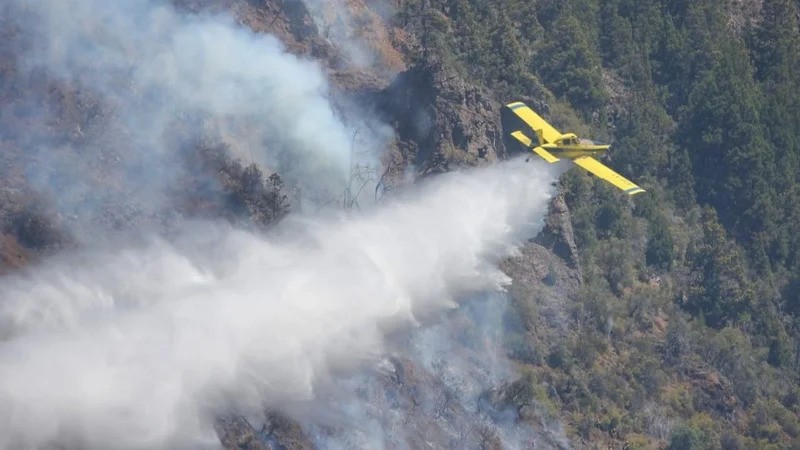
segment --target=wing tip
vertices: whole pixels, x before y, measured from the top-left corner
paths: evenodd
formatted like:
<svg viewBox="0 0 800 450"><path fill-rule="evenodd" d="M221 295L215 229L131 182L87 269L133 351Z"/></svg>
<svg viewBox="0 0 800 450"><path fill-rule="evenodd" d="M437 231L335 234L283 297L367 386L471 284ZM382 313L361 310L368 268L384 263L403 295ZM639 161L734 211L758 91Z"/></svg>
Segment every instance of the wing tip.
<svg viewBox="0 0 800 450"><path fill-rule="evenodd" d="M630 196L646 192L645 190L637 186L624 190L626 191L624 192Z"/></svg>

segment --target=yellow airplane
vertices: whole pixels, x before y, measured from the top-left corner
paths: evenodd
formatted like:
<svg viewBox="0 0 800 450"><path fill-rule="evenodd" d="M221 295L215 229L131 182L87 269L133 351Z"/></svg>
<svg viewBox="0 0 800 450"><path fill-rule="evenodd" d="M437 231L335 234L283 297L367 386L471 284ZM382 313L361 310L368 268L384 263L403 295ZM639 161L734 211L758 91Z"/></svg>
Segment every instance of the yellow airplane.
<svg viewBox="0 0 800 450"><path fill-rule="evenodd" d="M539 146L533 146L533 140L521 131L515 131L511 133L513 137L549 163L556 163L560 157L569 159L582 168L617 187L632 196L646 191L598 161L593 156L600 157L609 149L610 145L600 145L584 139L580 139L573 133L562 134L522 102L515 102L505 105L528 125L536 133Z"/></svg>

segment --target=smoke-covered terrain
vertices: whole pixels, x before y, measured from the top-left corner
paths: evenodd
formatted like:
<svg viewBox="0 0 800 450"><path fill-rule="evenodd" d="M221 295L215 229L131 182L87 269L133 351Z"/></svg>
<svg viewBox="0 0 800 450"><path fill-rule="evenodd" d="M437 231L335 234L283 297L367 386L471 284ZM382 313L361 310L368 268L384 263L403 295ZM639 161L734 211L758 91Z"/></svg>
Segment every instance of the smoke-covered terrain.
<svg viewBox="0 0 800 450"><path fill-rule="evenodd" d="M526 447L567 442L556 422L537 430L518 420L519 413L497 389L516 377L503 345L509 278L496 266L541 229L556 174L518 159L430 178L410 186L416 169L411 162L393 171L400 188L376 202L389 170L379 169L395 132L375 114L376 103L336 91L329 82L324 61L288 52L277 37L242 26L235 14L154 1L14 0L2 7L4 101L0 118L4 167L4 223L32 253L35 263L0 278L0 448L196 448L230 446L240 420L252 427L249 448L285 448L292 439L322 448L407 448ZM337 22L328 24L330 5L312 2L309 17L335 41L342 36L342 59L362 71L382 56L349 30L356 19L343 8ZM276 225L285 213L283 199L292 200L292 212ZM277 436L294 426L294 436Z"/></svg>
<svg viewBox="0 0 800 450"><path fill-rule="evenodd" d="M374 163L391 134L391 129L370 118L369 110L357 110L344 102L333 106L329 84L319 62L288 53L278 39L268 34L256 34L224 13L183 14L164 1L16 1L4 7L14 38L6 45L14 50L15 68L10 86L18 97L4 115L4 133L22 148L21 168L34 188L52 197L59 213L78 222L72 230L83 238L88 234L86 219L110 213L151 218L173 212L176 182L193 175L187 167L186 142L195 140L226 144L229 155L278 173L288 183L315 199L335 198L346 184L353 152L359 162ZM50 97L64 96L52 102L35 88L39 79ZM31 120L47 126L16 131ZM353 151L353 134L359 129L359 152Z"/></svg>
<svg viewBox="0 0 800 450"><path fill-rule="evenodd" d="M0 365L3 387L0 399L8 412L2 423L3 444L9 448L38 446L51 441L98 448L111 440L124 448L187 444L208 432L213 414L233 408L247 414L288 402L314 401L315 387L331 382L331 373L350 370L383 354L383 336L399 327L416 326L434 311L454 307L469 294L497 291L507 280L492 264L511 252L513 244L536 228L548 198L549 176L518 161L482 171L445 176L364 216L335 220L285 220L286 235L261 236L217 224L189 225L173 243L158 239L144 246L61 255L23 274L5 278L2 299L2 324L5 336ZM483 307L495 315L503 302ZM433 338L431 344L447 346ZM493 353L478 356L497 358Z"/></svg>

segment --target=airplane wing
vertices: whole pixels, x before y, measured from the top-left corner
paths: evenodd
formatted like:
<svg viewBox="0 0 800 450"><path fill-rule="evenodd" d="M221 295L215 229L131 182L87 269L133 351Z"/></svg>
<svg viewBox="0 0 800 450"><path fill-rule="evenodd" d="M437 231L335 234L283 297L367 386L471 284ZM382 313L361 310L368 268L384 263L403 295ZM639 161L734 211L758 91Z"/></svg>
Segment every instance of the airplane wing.
<svg viewBox="0 0 800 450"><path fill-rule="evenodd" d="M585 156L574 159L575 163L584 169L600 178L605 180L623 191L629 195L634 195L646 191L590 156Z"/></svg>
<svg viewBox="0 0 800 450"><path fill-rule="evenodd" d="M558 139L562 134L526 105L521 102L515 102L507 105L506 106L513 111L513 112L536 132L541 131L541 135L545 142L541 142L538 144L551 143Z"/></svg>
<svg viewBox="0 0 800 450"><path fill-rule="evenodd" d="M512 136L528 148L529 148L534 152L544 159L549 163L554 163L560 160L559 159L541 147L532 147L532 140L520 131L516 131L511 133L511 137Z"/></svg>

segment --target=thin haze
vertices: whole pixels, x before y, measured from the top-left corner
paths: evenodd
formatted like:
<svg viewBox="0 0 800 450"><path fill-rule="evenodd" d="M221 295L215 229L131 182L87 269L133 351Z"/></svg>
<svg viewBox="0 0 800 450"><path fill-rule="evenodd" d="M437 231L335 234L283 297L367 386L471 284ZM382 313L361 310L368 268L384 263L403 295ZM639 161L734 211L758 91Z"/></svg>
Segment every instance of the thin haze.
<svg viewBox="0 0 800 450"><path fill-rule="evenodd" d="M348 64L356 68L375 67L379 58L375 51L359 37L353 34L358 31L357 20L350 13L346 0L303 0L323 38L343 52ZM380 10L388 7L381 5L372 5Z"/></svg>
<svg viewBox="0 0 800 450"><path fill-rule="evenodd" d="M543 415L535 432L525 420L520 420L516 406L490 400L514 377L514 363L506 357L508 333L518 331L508 318L513 313L505 292L489 291L470 296L455 310L444 311L412 333L398 333L399 339L391 339L387 349L392 356L376 368L335 380L334 386L320 393L322 397L310 405L317 417L297 414L302 420L304 432L311 436L319 449L414 449L423 447L438 448L471 449L496 448L495 441L504 449L530 449L571 448L570 444L558 422Z"/></svg>
<svg viewBox="0 0 800 450"><path fill-rule="evenodd" d="M454 306L459 298L472 292L498 289L508 280L492 264L513 250L513 244L536 230L549 196L549 175L535 166L516 161L480 171L444 176L410 196L362 217L330 222L307 221L287 224L303 231L296 237L277 241L220 226L202 226L175 245L156 240L149 246L111 254L66 257L4 281L1 320L8 339L0 350L0 405L0 447L25 449L53 441L84 447L154 448L195 444L209 432L211 415L232 406L245 412L290 401L313 399L315 384L325 380L332 370L346 369L380 354L383 335L399 326L414 326L419 315Z"/></svg>

